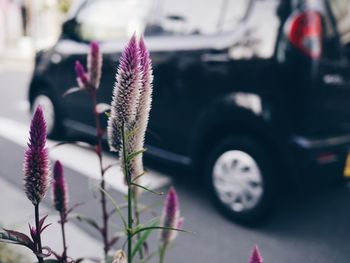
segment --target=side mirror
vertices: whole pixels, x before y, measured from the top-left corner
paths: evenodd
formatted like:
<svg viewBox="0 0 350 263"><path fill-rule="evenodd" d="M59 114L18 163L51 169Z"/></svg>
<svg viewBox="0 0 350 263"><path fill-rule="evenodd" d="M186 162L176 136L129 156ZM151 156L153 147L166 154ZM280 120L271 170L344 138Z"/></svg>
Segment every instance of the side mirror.
<svg viewBox="0 0 350 263"><path fill-rule="evenodd" d="M64 22L62 28L62 34L63 38L67 38L75 40L79 40L79 25L75 19L71 19Z"/></svg>

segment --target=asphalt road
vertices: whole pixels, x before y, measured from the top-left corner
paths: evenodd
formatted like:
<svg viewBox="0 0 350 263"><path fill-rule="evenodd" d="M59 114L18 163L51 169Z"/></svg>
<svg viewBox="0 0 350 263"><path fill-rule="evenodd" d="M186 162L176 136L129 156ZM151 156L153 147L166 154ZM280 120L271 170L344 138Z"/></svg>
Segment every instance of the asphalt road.
<svg viewBox="0 0 350 263"><path fill-rule="evenodd" d="M181 203L181 212L185 219L185 228L197 234L180 234L175 242L174 246L168 254L167 263L177 263L181 262L202 263L212 262L221 263L235 263L246 262L252 247L257 243L266 262L273 263L287 263L308 262L313 263L348 262L350 253L350 188L346 186L328 186L321 183L315 184L311 183L291 191L276 201L276 210L269 219L253 227L245 227L231 222L219 214L207 198L205 191L201 190L199 179L193 179L187 171L174 167L160 167L152 162L152 168L164 174L169 175L178 192ZM24 63L5 65L0 60L0 118L10 120L23 125L28 125L29 118L27 113L26 92L30 76L30 67ZM22 187L22 173L23 147L5 136L0 136L0 176L21 191ZM66 175L70 188L70 200L71 204L84 201L85 205L81 206L78 212L98 219L100 216L98 202L94 199L91 185L92 179L75 169L66 168ZM163 198L146 193L143 201L148 204L159 203L155 210L159 214ZM123 194L111 187L110 191L117 201L123 202ZM94 230L85 225L78 224L91 236L96 236ZM50 204L50 198L46 197L45 203ZM169 185L164 185L161 189L165 190ZM156 233L151 240L158 238ZM114 224L119 225L116 218ZM12 213L10 208L6 213ZM290 189L295 188L291 184Z"/></svg>

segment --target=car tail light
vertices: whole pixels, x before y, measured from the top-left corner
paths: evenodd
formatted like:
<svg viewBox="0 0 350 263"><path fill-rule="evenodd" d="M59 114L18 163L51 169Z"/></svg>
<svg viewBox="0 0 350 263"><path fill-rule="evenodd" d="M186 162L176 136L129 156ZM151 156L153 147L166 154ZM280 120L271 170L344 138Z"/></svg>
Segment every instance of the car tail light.
<svg viewBox="0 0 350 263"><path fill-rule="evenodd" d="M321 16L319 12L315 11L308 11L299 13L292 17L289 23L288 32L289 42L297 48L303 52L303 53L312 58L320 58L322 51L322 27Z"/></svg>

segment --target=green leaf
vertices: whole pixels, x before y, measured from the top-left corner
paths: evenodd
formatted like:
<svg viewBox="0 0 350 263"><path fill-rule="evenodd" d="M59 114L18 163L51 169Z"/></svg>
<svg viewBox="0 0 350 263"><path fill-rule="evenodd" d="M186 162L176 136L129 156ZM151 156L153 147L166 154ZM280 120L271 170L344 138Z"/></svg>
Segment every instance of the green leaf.
<svg viewBox="0 0 350 263"><path fill-rule="evenodd" d="M140 150L139 150L128 155L126 161L128 163L138 155L143 153L147 150L146 149L142 149Z"/></svg>
<svg viewBox="0 0 350 263"><path fill-rule="evenodd" d="M107 197L111 202L115 209L115 210L121 219L125 229L127 228L127 223L122 214L121 211L120 207L118 205L110 194L105 190L101 188L99 188Z"/></svg>
<svg viewBox="0 0 350 263"><path fill-rule="evenodd" d="M137 184L132 182L131 185L138 187L144 190L152 193L158 195L164 195L164 193L162 192L157 192L150 189L141 185Z"/></svg>
<svg viewBox="0 0 350 263"><path fill-rule="evenodd" d="M171 230L180 232L189 233L193 233L194 235L194 232L189 231L181 229L169 227L155 226L147 226L149 227L144 227L133 232L132 235L133 236L134 236L139 233L142 232L146 231L150 229L154 229L163 230L161 229L167 230Z"/></svg>
<svg viewBox="0 0 350 263"><path fill-rule="evenodd" d="M133 129L131 131L127 131L125 135L126 139L127 140L136 133L139 129L140 128L137 128Z"/></svg>
<svg viewBox="0 0 350 263"><path fill-rule="evenodd" d="M135 182L145 174L145 172L142 172L141 174L137 176L132 178L132 182Z"/></svg>
<svg viewBox="0 0 350 263"><path fill-rule="evenodd" d="M132 259L136 254L142 247L142 246L149 236L154 229L150 228L150 229L144 231L144 232L141 236L137 241L133 249L132 254ZM158 223L158 221L154 222L153 223L151 226L156 226Z"/></svg>

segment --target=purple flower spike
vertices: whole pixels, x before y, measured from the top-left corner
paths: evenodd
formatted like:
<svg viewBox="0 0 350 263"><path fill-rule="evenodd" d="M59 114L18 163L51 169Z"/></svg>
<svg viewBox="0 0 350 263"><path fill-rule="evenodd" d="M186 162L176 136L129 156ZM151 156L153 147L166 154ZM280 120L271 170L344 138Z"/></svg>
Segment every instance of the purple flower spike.
<svg viewBox="0 0 350 263"><path fill-rule="evenodd" d="M169 228L177 228L183 224L183 218L180 218L179 202L178 199L177 194L174 188L172 187L171 186L167 194L163 209L161 226ZM168 245L169 244L176 238L177 232L173 230L169 230L163 229L161 232L160 240L164 245Z"/></svg>
<svg viewBox="0 0 350 263"><path fill-rule="evenodd" d="M29 140L28 147L25 151L24 164L24 186L25 192L29 200L35 205L39 204L45 195L48 186L49 176L49 164L48 151L45 147L46 139L46 125L41 107L40 105L36 110L33 117L31 124L30 131L30 136Z"/></svg>
<svg viewBox="0 0 350 263"><path fill-rule="evenodd" d="M153 77L152 64L149 53L145 45L143 37L141 37L139 44L140 56L141 60L140 60L142 75L141 83L140 88L140 95L136 114L136 118L132 130L138 131L134 134L132 149L133 147L133 151L137 151L143 149L144 145L145 136L148 124L150 110L151 108L153 85L152 87ZM134 175L137 176L143 173L142 154L139 154L131 165L131 170L134 171Z"/></svg>
<svg viewBox="0 0 350 263"><path fill-rule="evenodd" d="M84 68L79 61L76 61L75 64L75 69L77 77L77 81L80 88L85 89L89 88L90 86L89 78L87 73L86 72Z"/></svg>
<svg viewBox="0 0 350 263"><path fill-rule="evenodd" d="M100 49L98 44L96 41L92 41L90 45L90 51L88 55L88 64L87 62L88 70L88 74L90 78L90 83L93 88L96 89L99 87L100 83L101 74L102 62L102 54L100 53Z"/></svg>
<svg viewBox="0 0 350 263"><path fill-rule="evenodd" d="M261 255L257 246L255 246L249 259L249 263L263 263L263 259Z"/></svg>
<svg viewBox="0 0 350 263"><path fill-rule="evenodd" d="M134 34L121 55L120 62L116 78L116 84L114 88L110 116L108 122L108 130L109 144L111 151L119 151L121 140L121 128L123 124L126 129L129 130L135 119L137 105L139 97L139 89L141 81L141 74L140 55L135 34Z"/></svg>
<svg viewBox="0 0 350 263"><path fill-rule="evenodd" d="M64 175L63 168L60 162L56 160L54 167L53 175L52 190L53 204L56 210L61 213L65 216L65 215L67 211L68 195L67 186Z"/></svg>

